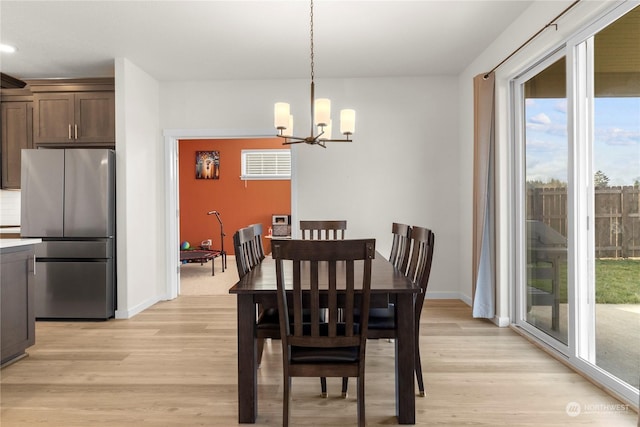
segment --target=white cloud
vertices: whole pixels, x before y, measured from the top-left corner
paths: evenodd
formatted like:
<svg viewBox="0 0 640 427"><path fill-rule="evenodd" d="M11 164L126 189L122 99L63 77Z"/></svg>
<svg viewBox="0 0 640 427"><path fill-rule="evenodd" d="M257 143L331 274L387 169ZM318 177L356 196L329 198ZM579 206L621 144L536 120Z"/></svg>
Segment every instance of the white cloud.
<svg viewBox="0 0 640 427"><path fill-rule="evenodd" d="M547 182L552 179L556 179L567 183L567 156L566 155L557 155L552 158L527 157L526 162L526 181L537 180Z"/></svg>
<svg viewBox="0 0 640 427"><path fill-rule="evenodd" d="M551 120L548 115L544 113L540 113L536 115L531 117L530 120L531 123L538 124L546 125L551 124Z"/></svg>
<svg viewBox="0 0 640 427"><path fill-rule="evenodd" d="M566 114L567 112L567 100L565 99L560 99L554 106L554 108L555 110Z"/></svg>
<svg viewBox="0 0 640 427"><path fill-rule="evenodd" d="M603 129L596 129L596 143L599 141L608 145L623 146L631 146L640 145L640 132L636 131L617 128L607 128Z"/></svg>

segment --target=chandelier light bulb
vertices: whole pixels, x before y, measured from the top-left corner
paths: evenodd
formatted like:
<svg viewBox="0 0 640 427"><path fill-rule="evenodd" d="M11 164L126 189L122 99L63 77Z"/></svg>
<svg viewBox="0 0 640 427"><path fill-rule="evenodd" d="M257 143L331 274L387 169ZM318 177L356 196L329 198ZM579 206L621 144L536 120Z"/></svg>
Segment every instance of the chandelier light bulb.
<svg viewBox="0 0 640 427"><path fill-rule="evenodd" d="M290 114L290 107L288 103L282 102L276 102L274 108L274 125L276 129L281 130L288 129L289 124L291 115Z"/></svg>
<svg viewBox="0 0 640 427"><path fill-rule="evenodd" d="M13 46L5 44L0 44L0 52L7 53L14 53L16 50L17 49Z"/></svg>
<svg viewBox="0 0 640 427"><path fill-rule="evenodd" d="M331 100L324 98L320 98L315 100L315 124L318 126L326 126L330 121L330 112L331 108L330 106Z"/></svg>
<svg viewBox="0 0 640 427"><path fill-rule="evenodd" d="M355 131L355 110L351 109L342 109L340 115L340 132L344 135L352 135Z"/></svg>

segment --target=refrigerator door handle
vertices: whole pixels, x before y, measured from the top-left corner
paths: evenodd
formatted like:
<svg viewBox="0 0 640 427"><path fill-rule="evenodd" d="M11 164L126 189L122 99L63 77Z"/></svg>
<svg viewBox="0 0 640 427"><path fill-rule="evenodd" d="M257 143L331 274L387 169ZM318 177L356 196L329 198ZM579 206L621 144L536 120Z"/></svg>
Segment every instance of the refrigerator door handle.
<svg viewBox="0 0 640 427"><path fill-rule="evenodd" d="M36 276L36 256L34 253L33 258L33 275Z"/></svg>

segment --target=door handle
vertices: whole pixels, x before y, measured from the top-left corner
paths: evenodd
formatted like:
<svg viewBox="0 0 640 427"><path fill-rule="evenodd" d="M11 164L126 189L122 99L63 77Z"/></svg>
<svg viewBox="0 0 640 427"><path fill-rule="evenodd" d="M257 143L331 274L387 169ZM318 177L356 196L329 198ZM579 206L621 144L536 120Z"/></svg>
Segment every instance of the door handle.
<svg viewBox="0 0 640 427"><path fill-rule="evenodd" d="M78 139L78 126L76 123L74 126L74 133L75 139Z"/></svg>
<svg viewBox="0 0 640 427"><path fill-rule="evenodd" d="M71 124L69 124L68 127L68 139L72 139L71 132Z"/></svg>
<svg viewBox="0 0 640 427"><path fill-rule="evenodd" d="M34 253L33 258L33 275L36 276L36 256Z"/></svg>

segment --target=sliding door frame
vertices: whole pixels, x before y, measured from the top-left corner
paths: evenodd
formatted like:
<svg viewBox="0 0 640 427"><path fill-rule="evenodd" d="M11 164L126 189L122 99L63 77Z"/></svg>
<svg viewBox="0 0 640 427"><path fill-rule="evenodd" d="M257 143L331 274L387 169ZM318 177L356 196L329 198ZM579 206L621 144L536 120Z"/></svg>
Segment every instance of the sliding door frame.
<svg viewBox="0 0 640 427"><path fill-rule="evenodd" d="M538 340L565 356L570 355L572 306L568 303L568 334L568 345L561 342L527 322L527 262L526 245L527 239L525 227L526 211L525 152L526 136L524 131L526 122L524 106L524 84L533 77L557 61L566 56L566 49L563 45L535 63L529 68L511 80L511 110L513 114L512 134L514 138L514 193L515 207L514 211L515 219L514 223L515 255L515 279L514 323ZM567 124L568 160L568 177L570 182L572 174L571 147L572 143L571 124L568 120ZM572 213L571 208L571 182L568 186L567 207L568 222L567 229L571 230ZM571 270L571 241L568 236L567 258L569 274ZM566 103L570 104L568 90ZM571 66L567 57L567 69ZM568 289L570 299L570 289Z"/></svg>
<svg viewBox="0 0 640 427"><path fill-rule="evenodd" d="M636 408L639 401L639 390L595 365L595 299L594 234L592 229L594 225L593 152L592 148L594 139L593 38L597 33L637 6L638 2L622 2L614 5L585 27L566 39L564 45L549 50L546 55L528 63L509 78L511 120L509 132L513 139L512 176L514 205L512 227L514 296L511 310L514 325L532 337L580 372ZM567 346L526 322L526 286L527 282L525 217L525 169L524 100L523 85L527 80L564 55L566 59L568 159L567 230L567 270L568 328Z"/></svg>

